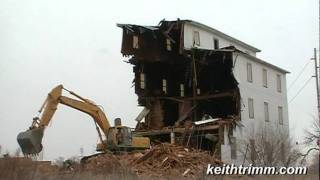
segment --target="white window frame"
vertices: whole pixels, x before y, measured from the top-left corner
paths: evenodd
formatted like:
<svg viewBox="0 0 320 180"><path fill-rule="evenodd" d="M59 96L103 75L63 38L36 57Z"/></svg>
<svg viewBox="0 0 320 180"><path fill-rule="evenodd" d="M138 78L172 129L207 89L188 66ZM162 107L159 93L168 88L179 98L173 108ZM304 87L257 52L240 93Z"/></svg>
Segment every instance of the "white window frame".
<svg viewBox="0 0 320 180"><path fill-rule="evenodd" d="M253 82L253 73L252 64L251 63L247 63L247 81L251 83Z"/></svg>
<svg viewBox="0 0 320 180"><path fill-rule="evenodd" d="M278 106L278 121L280 125L283 125L283 107L282 106Z"/></svg>
<svg viewBox="0 0 320 180"><path fill-rule="evenodd" d="M269 103L268 102L264 102L264 113L265 121L268 122L270 121L269 108Z"/></svg>
<svg viewBox="0 0 320 180"><path fill-rule="evenodd" d="M193 31L193 46L196 46L194 45L199 46L200 46L200 35L199 31Z"/></svg>
<svg viewBox="0 0 320 180"><path fill-rule="evenodd" d="M277 81L276 79L277 85L277 91L281 93L282 91L282 81L281 83L282 79L281 81L281 75L279 74L277 74Z"/></svg>
<svg viewBox="0 0 320 180"><path fill-rule="evenodd" d="M252 98L248 98L248 111L249 117L250 119L254 119L254 99Z"/></svg>
<svg viewBox="0 0 320 180"><path fill-rule="evenodd" d="M267 88L268 86L268 74L267 69L263 68L262 73L262 75L263 87Z"/></svg>

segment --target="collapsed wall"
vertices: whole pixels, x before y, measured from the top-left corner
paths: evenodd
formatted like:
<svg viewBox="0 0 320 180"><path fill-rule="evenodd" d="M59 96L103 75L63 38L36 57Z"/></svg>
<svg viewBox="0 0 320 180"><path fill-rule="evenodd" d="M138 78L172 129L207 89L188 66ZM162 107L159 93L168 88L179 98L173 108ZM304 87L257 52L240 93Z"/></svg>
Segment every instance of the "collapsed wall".
<svg viewBox="0 0 320 180"><path fill-rule="evenodd" d="M138 99L138 105L145 107L144 111L137 118L138 123L136 131L144 131L161 130L170 127L182 127L187 128L196 121L207 119L213 119L226 120L222 122L229 122L240 119L240 94L237 82L233 74L233 53L235 49L231 47L221 49L211 50L195 48L187 49L184 48L184 21L176 20L178 21L161 21L158 26L145 26L126 24L118 24L123 30L123 35L121 53L125 56L130 58L128 62L133 65L134 78L133 82ZM212 129L207 129L208 133L221 133L218 126ZM140 120L144 118L144 122Z"/></svg>

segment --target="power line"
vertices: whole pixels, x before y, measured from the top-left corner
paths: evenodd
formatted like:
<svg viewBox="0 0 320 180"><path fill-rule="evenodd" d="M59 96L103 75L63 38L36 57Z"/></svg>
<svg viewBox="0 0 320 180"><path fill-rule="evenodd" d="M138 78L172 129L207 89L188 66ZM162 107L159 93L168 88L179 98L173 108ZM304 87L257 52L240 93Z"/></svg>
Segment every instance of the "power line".
<svg viewBox="0 0 320 180"><path fill-rule="evenodd" d="M311 61L308 61L304 66L301 71L300 71L298 75L290 85L289 84L288 91L289 91L293 85L299 78L302 74L307 66L308 66Z"/></svg>
<svg viewBox="0 0 320 180"><path fill-rule="evenodd" d="M310 81L313 77L312 75L308 80L307 82L306 80L306 82L298 91L294 96L294 97L290 99L289 104L295 99L306 86Z"/></svg>

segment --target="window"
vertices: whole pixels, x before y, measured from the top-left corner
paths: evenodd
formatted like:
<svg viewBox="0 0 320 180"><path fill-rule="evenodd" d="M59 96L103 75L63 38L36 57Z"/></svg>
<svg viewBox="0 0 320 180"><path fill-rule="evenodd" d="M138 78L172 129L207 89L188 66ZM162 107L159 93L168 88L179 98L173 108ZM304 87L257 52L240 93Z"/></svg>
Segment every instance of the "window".
<svg viewBox="0 0 320 180"><path fill-rule="evenodd" d="M278 73L277 76L277 91L280 92L282 91L281 82L281 77Z"/></svg>
<svg viewBox="0 0 320 180"><path fill-rule="evenodd" d="M266 102L264 102L264 111L265 121L268 122L269 122L269 112L268 103Z"/></svg>
<svg viewBox="0 0 320 180"><path fill-rule="evenodd" d="M252 73L252 64L248 63L247 64L247 78L248 82L253 82Z"/></svg>
<svg viewBox="0 0 320 180"><path fill-rule="evenodd" d="M253 119L254 117L254 103L252 98L249 98L248 101L248 106L249 114L249 118Z"/></svg>
<svg viewBox="0 0 320 180"><path fill-rule="evenodd" d="M267 88L268 86L267 74L267 70L265 69L263 69L263 75L262 73L263 79L263 86Z"/></svg>
<svg viewBox="0 0 320 180"><path fill-rule="evenodd" d="M237 159L237 154L236 141L236 137L230 137L231 144L230 149L231 147L231 159Z"/></svg>
<svg viewBox="0 0 320 180"><path fill-rule="evenodd" d="M184 84L180 84L180 96L183 97L184 97L185 94L184 89Z"/></svg>
<svg viewBox="0 0 320 180"><path fill-rule="evenodd" d="M287 157L284 155L286 155L285 152L286 150L285 149L285 145L282 141L281 146L281 151L280 149L281 153L280 151L281 155L281 161L284 162L285 162L285 158L283 157Z"/></svg>
<svg viewBox="0 0 320 180"><path fill-rule="evenodd" d="M167 94L167 81L168 80L164 79L162 81L162 87L164 94Z"/></svg>
<svg viewBox="0 0 320 180"><path fill-rule="evenodd" d="M140 73L140 87L141 89L145 89L145 85L146 87L145 82L145 74L144 73Z"/></svg>
<svg viewBox="0 0 320 180"><path fill-rule="evenodd" d="M172 50L171 43L171 42L167 37L166 42L166 47L168 51L171 51Z"/></svg>
<svg viewBox="0 0 320 180"><path fill-rule="evenodd" d="M278 116L279 124L283 125L283 107L279 106L278 107Z"/></svg>
<svg viewBox="0 0 320 180"><path fill-rule="evenodd" d="M214 49L219 49L219 40L215 38L214 39Z"/></svg>
<svg viewBox="0 0 320 180"><path fill-rule="evenodd" d="M265 145L266 147L265 148L267 160L267 163L271 164L270 163L272 162L273 158L272 155L273 157L272 147L270 142L269 141L265 141Z"/></svg>
<svg viewBox="0 0 320 180"><path fill-rule="evenodd" d="M134 49L138 49L139 47L139 41L138 36L134 35L133 38L133 47Z"/></svg>
<svg viewBox="0 0 320 180"><path fill-rule="evenodd" d="M193 34L193 47L195 45L200 46L200 35L198 31L194 31Z"/></svg>
<svg viewBox="0 0 320 180"><path fill-rule="evenodd" d="M250 158L251 156L251 160L253 163L256 159L256 155L255 144L255 140L253 139L248 140L250 141L250 150L251 154Z"/></svg>

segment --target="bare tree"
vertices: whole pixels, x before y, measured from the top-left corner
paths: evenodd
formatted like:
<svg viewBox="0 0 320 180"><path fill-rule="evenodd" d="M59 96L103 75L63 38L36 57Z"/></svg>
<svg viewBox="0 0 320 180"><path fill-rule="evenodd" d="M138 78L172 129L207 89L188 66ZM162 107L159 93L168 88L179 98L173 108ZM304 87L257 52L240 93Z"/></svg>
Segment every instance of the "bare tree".
<svg viewBox="0 0 320 180"><path fill-rule="evenodd" d="M308 147L305 153L302 153L298 154L302 157L302 161L306 159L308 156L310 154L314 152L315 152L317 156L319 156L320 146L320 127L319 120L315 118L314 119L314 120L310 130L306 130L305 133L306 134L305 139L303 143Z"/></svg>
<svg viewBox="0 0 320 180"><path fill-rule="evenodd" d="M312 157L311 163L309 167L309 170L312 172L319 172L320 169L318 168L320 168L319 163L319 153L317 154L313 154L313 159Z"/></svg>
<svg viewBox="0 0 320 180"><path fill-rule="evenodd" d="M242 143L238 144L242 147L237 148L240 153L243 156L244 160L243 162L248 162L258 166L279 166L277 165L285 166L289 166L294 164L298 162L299 156L299 152L292 142L288 134L285 133L273 128L265 129L267 128L259 128L259 131L256 133L252 133L244 139L240 141ZM255 130L251 130L252 132Z"/></svg>
<svg viewBox="0 0 320 180"><path fill-rule="evenodd" d="M0 155L2 152L2 146L0 144Z"/></svg>

